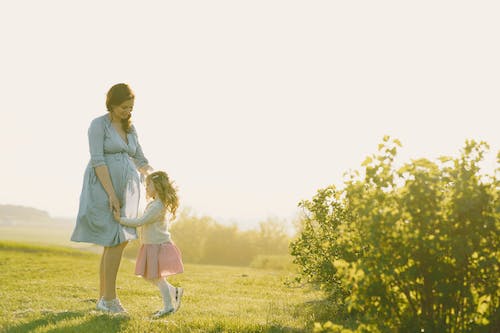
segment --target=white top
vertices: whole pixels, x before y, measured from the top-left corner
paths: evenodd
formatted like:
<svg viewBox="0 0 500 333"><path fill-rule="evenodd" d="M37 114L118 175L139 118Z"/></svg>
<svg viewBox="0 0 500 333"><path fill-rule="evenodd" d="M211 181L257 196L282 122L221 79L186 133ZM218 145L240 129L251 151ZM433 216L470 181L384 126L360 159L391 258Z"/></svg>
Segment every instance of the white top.
<svg viewBox="0 0 500 333"><path fill-rule="evenodd" d="M133 227L137 227L142 226L141 238L142 244L160 244L170 242L170 234L168 231L166 219L163 217L164 205L159 199L155 199L146 206L144 213L140 218L130 218L120 217L120 224Z"/></svg>

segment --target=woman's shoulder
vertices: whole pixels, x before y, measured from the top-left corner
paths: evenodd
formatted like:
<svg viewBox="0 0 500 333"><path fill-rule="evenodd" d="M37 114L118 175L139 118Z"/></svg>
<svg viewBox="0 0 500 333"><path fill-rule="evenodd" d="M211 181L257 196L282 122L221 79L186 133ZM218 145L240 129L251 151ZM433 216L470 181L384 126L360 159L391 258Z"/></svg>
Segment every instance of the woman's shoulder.
<svg viewBox="0 0 500 333"><path fill-rule="evenodd" d="M104 114L104 115L99 116L95 118L91 121L91 125L89 126L102 126L108 123L109 121L109 116L108 114Z"/></svg>
<svg viewBox="0 0 500 333"><path fill-rule="evenodd" d="M135 127L134 124L131 124L130 128L130 132L128 133L131 133L135 135L136 136L137 136L137 132Z"/></svg>

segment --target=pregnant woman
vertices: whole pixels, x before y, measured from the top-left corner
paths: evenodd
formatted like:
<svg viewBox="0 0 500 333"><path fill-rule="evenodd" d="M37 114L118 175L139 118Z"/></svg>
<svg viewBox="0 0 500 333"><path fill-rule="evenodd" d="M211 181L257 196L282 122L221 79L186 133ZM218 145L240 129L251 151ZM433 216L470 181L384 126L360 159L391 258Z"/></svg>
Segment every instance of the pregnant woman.
<svg viewBox="0 0 500 333"><path fill-rule="evenodd" d="M113 86L108 92L106 102L108 113L92 120L88 132L90 155L90 161L85 171L76 225L71 238L72 241L92 243L104 246L100 266L100 293L97 309L103 311L115 313L126 312L116 295L116 278L123 251L128 241L137 238L136 229L119 225L116 219L122 216L136 218L139 204L140 182L137 170L145 176L152 171L139 143L137 133L131 122L131 114L134 103L134 94L127 84L120 83Z"/></svg>

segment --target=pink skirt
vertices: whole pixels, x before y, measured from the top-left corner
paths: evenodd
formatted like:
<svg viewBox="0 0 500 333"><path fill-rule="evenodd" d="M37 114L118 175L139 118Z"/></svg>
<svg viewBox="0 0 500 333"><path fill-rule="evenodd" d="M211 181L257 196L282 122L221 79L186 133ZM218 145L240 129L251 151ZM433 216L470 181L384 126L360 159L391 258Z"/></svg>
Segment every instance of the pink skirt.
<svg viewBox="0 0 500 333"><path fill-rule="evenodd" d="M136 262L135 274L142 276L147 279L157 279L161 277L165 277L183 272L183 265L180 251L175 244L168 242L169 243L157 244L143 244L139 250Z"/></svg>

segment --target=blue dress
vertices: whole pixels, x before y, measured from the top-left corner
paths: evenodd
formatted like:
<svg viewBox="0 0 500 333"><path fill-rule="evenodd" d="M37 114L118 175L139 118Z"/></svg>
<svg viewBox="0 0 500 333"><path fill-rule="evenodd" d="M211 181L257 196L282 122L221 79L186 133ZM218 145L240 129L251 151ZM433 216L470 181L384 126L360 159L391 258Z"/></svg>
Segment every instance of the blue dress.
<svg viewBox="0 0 500 333"><path fill-rule="evenodd" d="M136 218L137 214L140 196L140 179L136 169L148 164L148 160L145 158L134 127L127 134L128 144L122 139L111 123L109 115L105 114L93 120L88 131L89 144L91 158L85 171L84 178L76 224L75 228L71 237L71 241L92 243L104 246L115 246L128 240L137 239L136 229L120 225L114 218L109 206L108 196L97 176L94 168L101 165L107 166L116 195L120 203L121 215L130 218Z"/></svg>

